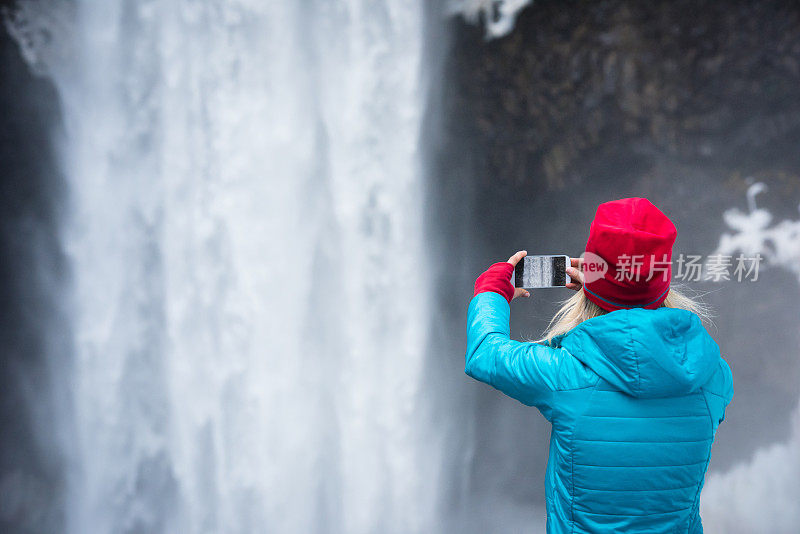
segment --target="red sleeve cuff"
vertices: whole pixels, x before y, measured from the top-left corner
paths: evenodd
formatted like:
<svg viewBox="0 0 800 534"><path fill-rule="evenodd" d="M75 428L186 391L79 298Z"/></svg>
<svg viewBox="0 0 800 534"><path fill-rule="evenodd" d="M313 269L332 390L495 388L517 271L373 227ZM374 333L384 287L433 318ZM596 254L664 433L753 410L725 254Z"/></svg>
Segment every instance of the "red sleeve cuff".
<svg viewBox="0 0 800 534"><path fill-rule="evenodd" d="M495 292L500 294L510 303L513 297L515 289L511 282L511 276L514 271L514 266L507 262L498 262L491 266L477 278L474 287L474 295L484 292Z"/></svg>

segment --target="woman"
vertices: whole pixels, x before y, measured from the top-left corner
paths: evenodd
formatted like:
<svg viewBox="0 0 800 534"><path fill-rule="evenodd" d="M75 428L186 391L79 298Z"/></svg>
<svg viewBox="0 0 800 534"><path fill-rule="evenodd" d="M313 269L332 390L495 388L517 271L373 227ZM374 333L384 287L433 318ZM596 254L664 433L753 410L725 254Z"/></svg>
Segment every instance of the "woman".
<svg viewBox="0 0 800 534"><path fill-rule="evenodd" d="M568 287L577 291L555 315L543 339L534 343L509 340L510 301L530 293L510 283L514 266L527 254L522 250L505 262L494 264L478 278L468 310L468 341L465 370L468 375L490 385L525 404L537 407L552 426L546 482L547 533L622 532L702 533L698 505L714 437L733 394L731 371L701 321L702 307L670 287L672 247L677 233L671 221L645 198L630 198L600 204L591 226L584 259L593 258L595 268L589 271L580 259L567 269L573 281Z"/></svg>

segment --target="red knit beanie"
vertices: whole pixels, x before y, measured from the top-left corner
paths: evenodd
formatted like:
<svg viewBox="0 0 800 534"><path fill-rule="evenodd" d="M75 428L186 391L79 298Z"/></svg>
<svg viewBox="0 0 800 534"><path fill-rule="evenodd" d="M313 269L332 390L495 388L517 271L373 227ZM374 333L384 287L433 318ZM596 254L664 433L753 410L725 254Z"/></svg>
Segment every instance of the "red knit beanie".
<svg viewBox="0 0 800 534"><path fill-rule="evenodd" d="M626 198L600 204L591 225L584 256L584 290L588 299L607 311L637 307L652 309L659 307L667 296L670 284L672 248L678 232L669 218L645 198Z"/></svg>

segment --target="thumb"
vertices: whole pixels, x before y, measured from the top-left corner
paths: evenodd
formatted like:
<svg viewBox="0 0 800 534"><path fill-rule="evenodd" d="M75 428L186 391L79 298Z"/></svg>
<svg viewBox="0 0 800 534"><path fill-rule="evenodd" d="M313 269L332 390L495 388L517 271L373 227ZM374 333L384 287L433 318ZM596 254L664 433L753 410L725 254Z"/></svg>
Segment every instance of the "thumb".
<svg viewBox="0 0 800 534"><path fill-rule="evenodd" d="M530 292L523 288L515 288L514 294L512 298L512 300L513 300L519 297L523 297L527 298L530 297Z"/></svg>

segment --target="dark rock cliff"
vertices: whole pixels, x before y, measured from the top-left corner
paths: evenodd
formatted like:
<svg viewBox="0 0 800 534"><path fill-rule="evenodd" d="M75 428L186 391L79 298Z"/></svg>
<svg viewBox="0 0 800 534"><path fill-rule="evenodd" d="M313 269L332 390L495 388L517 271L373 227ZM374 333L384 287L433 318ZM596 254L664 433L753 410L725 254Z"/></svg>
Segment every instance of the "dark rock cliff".
<svg viewBox="0 0 800 534"><path fill-rule="evenodd" d="M614 159L642 171L652 167L654 158L660 155L691 164L723 165L743 173L757 173L780 163L795 170L800 163L800 152L791 145L800 131L800 4L787 1L744 2L680 1L635 2L539 0L523 11L512 34L499 40L484 42L481 28L456 22L453 52L449 61L452 82L446 89L451 128L481 147L480 169L484 176L503 183L560 189L582 184L597 163Z"/></svg>
<svg viewBox="0 0 800 534"><path fill-rule="evenodd" d="M7 533L34 533L63 532L63 450L56 444L58 435L67 423L55 416L56 406L67 404L65 380L58 380L51 372L52 358L63 358L70 353L61 306L66 265L58 238L65 185L57 165L54 138L60 116L58 96L49 82L32 74L0 19L0 171L0 188L0 316L0 456L0 531ZM0 9L11 6L12 2L2 1Z"/></svg>

